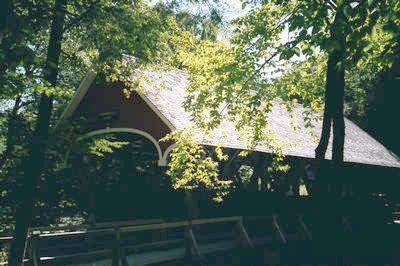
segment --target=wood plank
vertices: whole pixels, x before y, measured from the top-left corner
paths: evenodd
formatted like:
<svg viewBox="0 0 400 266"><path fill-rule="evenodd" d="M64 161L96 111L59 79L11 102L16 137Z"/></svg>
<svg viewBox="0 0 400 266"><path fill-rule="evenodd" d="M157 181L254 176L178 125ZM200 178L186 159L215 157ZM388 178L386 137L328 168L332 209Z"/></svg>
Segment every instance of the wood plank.
<svg viewBox="0 0 400 266"><path fill-rule="evenodd" d="M298 220L301 227L306 236L307 240L312 240L312 235L310 231L304 221L302 216L300 216Z"/></svg>
<svg viewBox="0 0 400 266"><path fill-rule="evenodd" d="M66 232L44 233L42 234L40 234L39 237L42 238L56 237L67 236L74 236L91 234L106 233L110 233L110 234L114 232L114 229L112 228L108 228L106 229L87 230L76 231Z"/></svg>
<svg viewBox="0 0 400 266"><path fill-rule="evenodd" d="M40 261L44 263L59 263L66 262L64 263L71 261L72 259L75 261L81 262L84 260L88 260L97 258L100 256L111 258L112 254L112 250L110 249L106 249L108 250L100 250L81 253L77 253L68 255L56 256L50 257L52 256L42 257L41 256Z"/></svg>
<svg viewBox="0 0 400 266"><path fill-rule="evenodd" d="M244 244L245 247L249 247L252 248L254 247L252 242L249 237L247 232L244 227L242 221L242 219L241 219L237 222L236 226L237 230L238 230L240 242Z"/></svg>
<svg viewBox="0 0 400 266"><path fill-rule="evenodd" d="M120 238L121 240L120 232L118 227L114 227L115 237L113 245L113 251L112 262L112 266L117 266L119 265L119 261L121 256L120 251Z"/></svg>
<svg viewBox="0 0 400 266"><path fill-rule="evenodd" d="M155 230L159 230L173 228L185 227L189 225L189 222L187 221L181 221L179 222L175 222L156 224L143 225L135 226L130 226L121 228L121 233L130 232L146 231Z"/></svg>
<svg viewBox="0 0 400 266"><path fill-rule="evenodd" d="M155 224L144 225L134 226L130 226L122 228L121 227L121 232L135 232L139 231L156 230L172 228L183 227L190 225L188 221L180 221L178 222L163 223ZM236 216L238 217L224 217L218 218L200 219L192 220L191 223L193 225L198 225L214 223L231 222L240 220L240 216Z"/></svg>
<svg viewBox="0 0 400 266"><path fill-rule="evenodd" d="M124 249L121 248L120 253L121 251L120 255L121 253L121 258L122 266L129 266L128 262Z"/></svg>
<svg viewBox="0 0 400 266"><path fill-rule="evenodd" d="M163 241L153 242L135 245L123 246L122 248L125 252L126 253L135 253L142 249L151 248L153 248L165 246L177 244L184 244L184 240L182 237L181 239L167 240Z"/></svg>
<svg viewBox="0 0 400 266"><path fill-rule="evenodd" d="M232 217L220 217L216 218L200 219L192 220L191 223L193 225L198 225L215 223L232 222L238 221L242 219L241 218L240 216L236 216Z"/></svg>
<svg viewBox="0 0 400 266"><path fill-rule="evenodd" d="M113 243L112 249L107 249L70 254L58 256L37 258L39 262L55 262L55 263L71 261L80 263L85 260L94 259L102 257L112 258L113 265L118 265L122 258L122 264L126 266L130 260L125 255L131 250L135 251L146 248L159 247L182 243L184 242L184 239L178 239L148 243L124 247L121 246L121 233L139 232L143 231L158 230L163 230L173 228L187 228L185 234L191 253L196 257L200 258L201 254L200 250L209 250L206 252L212 252L213 248L208 245L203 245L199 247L193 231L190 225L201 225L217 223L223 223L236 222L238 227L239 233L242 240L249 246L253 245L242 223L242 217L238 216L232 217L224 217L201 219L196 219L192 221L181 221L165 223L166 222L135 225L126 225L131 222L113 223L124 227L102 228L96 225L92 226L87 230L81 230L69 232L56 232L42 233L36 236L40 240L44 241L49 238L76 237L89 234L104 235L115 233L115 241L109 243ZM226 248L230 248L231 244L227 245L219 241L220 244L213 243L220 249ZM162 253L168 258L174 257L174 255L170 256L166 253ZM12 239L12 237L4 237L7 241ZM160 218L152 221L160 222ZM50 228L53 230L58 228ZM61 244L60 248L64 248Z"/></svg>
<svg viewBox="0 0 400 266"><path fill-rule="evenodd" d="M1 238L0 236L0 241L4 242L8 242L13 240L13 237L11 236L2 236Z"/></svg>
<svg viewBox="0 0 400 266"><path fill-rule="evenodd" d="M118 222L102 223L97 223L91 228L96 228L115 227L122 227L138 225L139 225L162 223L166 221L162 219L140 219L138 220L122 221Z"/></svg>
<svg viewBox="0 0 400 266"><path fill-rule="evenodd" d="M164 223L148 224L144 224L140 225L126 226L121 227L121 232L133 232L151 230L155 230L172 228L177 227L183 227L188 225L188 221L181 221L177 222ZM103 233L107 232L112 233L114 229L110 228L105 228L103 229L97 229L83 230L68 232L64 232L44 233L40 234L40 237L52 237L76 235L82 234L97 233ZM240 220L242 218L239 216L235 217L226 217L203 219L197 219L190 222L194 225L198 225L214 223L232 222ZM155 221L160 221L159 219Z"/></svg>
<svg viewBox="0 0 400 266"><path fill-rule="evenodd" d="M164 220L162 219L143 219L141 220L135 220L115 222L101 223L97 223L92 225L88 224L77 225L69 226L52 226L38 227L34 227L30 228L30 232L36 232L41 233L43 232L68 231L72 230L81 231L97 229L108 228L112 228L116 226L121 227L139 225L147 224L160 223L164 222Z"/></svg>
<svg viewBox="0 0 400 266"><path fill-rule="evenodd" d="M198 244L193 232L194 231L190 228L192 227L188 227L185 234L186 236L187 241L185 243L186 254L188 254L190 251L190 257L193 258L197 259L201 258L201 256Z"/></svg>
<svg viewBox="0 0 400 266"><path fill-rule="evenodd" d="M279 224L277 215L273 215L272 223L280 239L283 244L287 244L287 241L285 235L284 235L282 230Z"/></svg>
<svg viewBox="0 0 400 266"><path fill-rule="evenodd" d="M31 238L31 250L32 254L31 256L33 263L34 266L38 266L39 265L38 250L38 238L39 237L35 236Z"/></svg>

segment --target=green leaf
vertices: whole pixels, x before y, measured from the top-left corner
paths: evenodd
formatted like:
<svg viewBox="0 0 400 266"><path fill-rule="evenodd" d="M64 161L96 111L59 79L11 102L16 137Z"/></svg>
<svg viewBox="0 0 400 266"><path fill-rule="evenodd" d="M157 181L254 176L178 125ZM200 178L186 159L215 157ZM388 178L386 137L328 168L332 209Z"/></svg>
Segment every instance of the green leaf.
<svg viewBox="0 0 400 266"><path fill-rule="evenodd" d="M352 8L350 6L346 5L343 10L344 15L348 18L350 18L352 13Z"/></svg>
<svg viewBox="0 0 400 266"><path fill-rule="evenodd" d="M300 48L296 47L295 47L293 49L293 53L298 56L300 56L300 51L301 53Z"/></svg>
<svg viewBox="0 0 400 266"><path fill-rule="evenodd" d="M391 21L389 21L389 22L383 25L382 30L387 33L393 36L393 37L397 35L399 32L399 30L395 23L394 23Z"/></svg>

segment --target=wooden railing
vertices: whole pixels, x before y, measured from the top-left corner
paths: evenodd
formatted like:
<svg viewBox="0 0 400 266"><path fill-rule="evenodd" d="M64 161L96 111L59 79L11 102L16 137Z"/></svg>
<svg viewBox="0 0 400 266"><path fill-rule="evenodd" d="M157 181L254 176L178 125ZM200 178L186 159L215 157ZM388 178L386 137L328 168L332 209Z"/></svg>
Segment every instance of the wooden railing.
<svg viewBox="0 0 400 266"><path fill-rule="evenodd" d="M253 248L256 243L260 244L253 230L252 239L247 232L246 227L251 229L251 223L266 227L272 228L272 236L275 232L275 238L283 246L296 239L305 240L312 240L314 232L308 228L308 224L314 225L299 213L293 214L290 218L276 213L269 216L261 216L247 217L235 216L167 222L161 219L149 220L141 220L133 221L61 227L40 227L32 228L29 233L28 251L26 260L35 266L45 263L64 265L80 262L106 259L111 260L111 266L122 265L135 265L136 254L150 254L141 251L145 250L150 251L165 247L169 249L179 245L183 252L177 256L160 257L158 262L186 258L191 260L202 259L206 254L198 241L202 239L199 228L203 227L206 231L214 225L218 228L233 229L234 246L245 248ZM75 238L75 240L84 239L89 243L97 242L96 237L106 239L103 246L94 248L89 244L87 249L82 248L78 251L61 253L53 256L42 254L51 254L53 247L44 246L54 240L58 240L57 245L59 250L67 249L71 247L76 248L76 243L68 243L63 240ZM151 233L160 232L159 238L148 242L129 243L128 238L140 232L146 232ZM350 233L353 229L351 217L342 215L339 221L342 225L343 231ZM176 237L160 237L162 232L166 232L169 230L182 232ZM285 231L288 227L288 219L292 223L298 236L294 237L292 233ZM0 236L0 244L9 243L13 238L9 236ZM153 255L141 256L141 261L148 259L153 262L157 262ZM216 224L224 224L223 228Z"/></svg>
<svg viewBox="0 0 400 266"><path fill-rule="evenodd" d="M193 227L223 223L229 223L233 225L234 235L239 246L252 248L253 245L243 225L243 219L239 216L234 217L226 217L203 219L169 222L165 222L161 220L147 220L132 222L125 222L78 226L58 227L47 227L33 228L30 230L28 259L35 266L53 261L60 263L76 262L93 258L111 258L113 266L119 265L128 266L127 256L139 249L148 248L146 249L162 246L166 246L179 243L183 245L184 249L184 257L191 259L201 259L202 255L194 232ZM80 237L84 236L91 238L101 235L111 235L114 240L110 243L109 248L100 250L95 250L65 255L55 256L40 257L38 253L40 249L40 243L53 238L74 237ZM123 245L123 235L129 233L149 231L167 230L169 229L181 229L184 233L184 238L173 239L133 245ZM12 237L0 237L1 242L11 241ZM63 247L61 243L60 248Z"/></svg>

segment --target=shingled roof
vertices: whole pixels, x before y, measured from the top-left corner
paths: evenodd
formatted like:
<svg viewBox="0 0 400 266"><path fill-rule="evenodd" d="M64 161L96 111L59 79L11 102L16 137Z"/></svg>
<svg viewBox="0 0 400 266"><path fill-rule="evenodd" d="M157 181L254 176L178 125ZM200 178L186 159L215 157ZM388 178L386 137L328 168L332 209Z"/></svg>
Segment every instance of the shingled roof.
<svg viewBox="0 0 400 266"><path fill-rule="evenodd" d="M188 126L191 122L191 117L182 106L183 101L187 95L186 88L189 85L188 76L185 72L177 71L148 71L147 75L149 82L143 82L144 94L165 117L169 121L173 124L176 129L182 129ZM314 151L317 145L310 132L311 131L318 137L321 131L321 123L315 121L312 129L305 127L303 116L304 108L299 106L293 109L291 117L287 109L276 101L271 112L268 116L268 121L271 128L279 139L287 143L293 144L283 150L289 155L311 158L314 158ZM345 118L346 132L345 138L344 159L346 162L350 162L385 166L390 167L400 167L400 159L392 152L351 121ZM214 145L220 145L231 148L240 149L246 149L248 146L245 140L240 140L240 135L233 122L225 121L210 135L204 138L202 134L198 134L198 140L201 144ZM271 151L267 146L259 145L254 148L255 151L270 153ZM327 153L327 159L330 159L332 143L330 142ZM295 130L293 127L293 118L299 127Z"/></svg>
<svg viewBox="0 0 400 266"><path fill-rule="evenodd" d="M187 94L186 89L189 83L189 77L185 72L172 70L149 70L145 72L146 78L141 83L143 90L142 95L149 104L153 105L157 112L168 125L172 129L183 129L192 124L191 117L189 113L185 111L182 104ZM321 131L321 122L315 122L312 129L306 128L303 118L304 107L299 106L293 109L291 116L287 109L281 105L277 100L268 116L268 121L270 127L278 138L286 143L291 143L283 151L289 155L308 158L314 158L314 151L317 145L310 132L311 131L318 137ZM348 119L345 119L346 129L344 155L345 162L366 164L400 168L400 159L392 152ZM234 122L224 121L210 136L204 137L200 130L196 130L196 134L199 144L211 145L215 146L220 145L224 147L245 150L249 148L245 140L241 140L239 132L235 128ZM271 151L266 145L258 145L252 149L259 152L271 153ZM79 105L79 99L73 99L64 114L72 111L69 108ZM74 98L81 97L85 93L81 87ZM330 159L331 149L332 144L330 143L328 149L326 159ZM296 122L299 128L295 130L292 125L293 118ZM89 78L91 83L93 79L93 74ZM144 74L136 72L139 76Z"/></svg>

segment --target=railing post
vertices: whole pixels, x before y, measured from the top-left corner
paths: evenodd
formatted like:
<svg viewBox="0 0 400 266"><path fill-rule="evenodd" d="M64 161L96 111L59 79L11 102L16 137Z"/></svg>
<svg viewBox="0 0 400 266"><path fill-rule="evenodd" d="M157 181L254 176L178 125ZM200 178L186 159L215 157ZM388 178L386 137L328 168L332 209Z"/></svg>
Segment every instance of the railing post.
<svg viewBox="0 0 400 266"><path fill-rule="evenodd" d="M37 252L38 239L39 237L38 235L32 234L29 238L29 240L28 240L30 244L29 249L30 257L34 266L38 266L40 262L39 261L38 255Z"/></svg>
<svg viewBox="0 0 400 266"><path fill-rule="evenodd" d="M125 252L121 247L120 251L122 266L129 266L125 253Z"/></svg>
<svg viewBox="0 0 400 266"><path fill-rule="evenodd" d="M236 226L237 231L239 234L239 239L241 246L246 247L252 248L254 247L253 244L250 239L247 232L244 227L243 224L243 217L239 217L241 218L237 221Z"/></svg>
<svg viewBox="0 0 400 266"><path fill-rule="evenodd" d="M312 240L312 235L310 231L305 223L303 219L303 216L299 216L299 219L298 220L301 227L306 237L306 240Z"/></svg>
<svg viewBox="0 0 400 266"><path fill-rule="evenodd" d="M273 226L275 229L280 239L283 244L286 244L287 242L286 238L279 224L277 215L273 215L272 218L272 222Z"/></svg>
<svg viewBox="0 0 400 266"><path fill-rule="evenodd" d="M189 223L185 231L185 254L186 258L191 259L197 259L201 258L201 256L198 245L196 240L192 229L192 225L191 221L187 222Z"/></svg>
<svg viewBox="0 0 400 266"><path fill-rule="evenodd" d="M119 265L120 255L120 232L119 227L114 227L115 236L114 240L113 253L112 262L112 266L117 266Z"/></svg>

